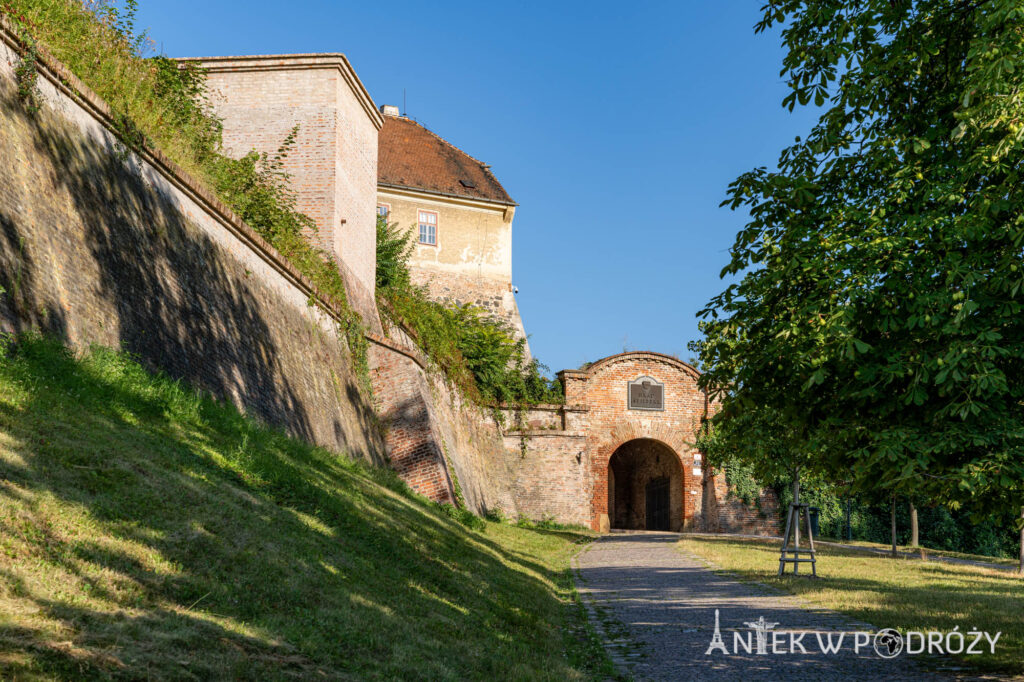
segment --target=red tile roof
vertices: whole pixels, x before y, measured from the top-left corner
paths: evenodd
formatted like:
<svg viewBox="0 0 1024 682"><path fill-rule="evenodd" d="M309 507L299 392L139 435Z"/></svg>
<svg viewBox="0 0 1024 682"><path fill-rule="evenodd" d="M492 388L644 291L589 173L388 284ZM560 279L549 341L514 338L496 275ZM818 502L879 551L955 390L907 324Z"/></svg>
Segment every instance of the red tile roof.
<svg viewBox="0 0 1024 682"><path fill-rule="evenodd" d="M378 186L406 188L438 194L470 198L510 205L516 204L484 163L470 156L416 122L404 117L384 115L384 124L379 133Z"/></svg>

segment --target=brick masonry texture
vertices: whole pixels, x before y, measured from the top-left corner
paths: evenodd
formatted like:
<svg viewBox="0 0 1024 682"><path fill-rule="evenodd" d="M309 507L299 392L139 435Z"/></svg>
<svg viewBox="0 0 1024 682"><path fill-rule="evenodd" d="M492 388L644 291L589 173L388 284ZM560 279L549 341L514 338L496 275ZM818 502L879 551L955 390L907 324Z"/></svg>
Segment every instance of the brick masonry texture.
<svg viewBox="0 0 1024 682"><path fill-rule="evenodd" d="M675 358L652 352L629 352L600 360L585 370L567 370L560 373L566 392L566 406L540 406L523 411L505 410L511 428L504 436L514 495L520 512L526 516L587 525L598 531L613 527L644 528L646 513L643 489L652 478L669 478L670 530L736 531L760 534L778 533L778 504L770 490L763 493L759 510L744 504L729 492L723 475L712 476L708 470L695 466L693 445L700 422L714 410L696 383L698 371ZM646 376L664 384L664 411L628 410L627 383Z"/></svg>
<svg viewBox="0 0 1024 682"><path fill-rule="evenodd" d="M38 329L63 336L77 349L93 344L127 348L149 365L235 403L243 410L308 441L384 465L390 447L394 466L414 489L440 502L454 499L448 460L460 477L470 507L482 512L495 505L514 510L512 498L497 491L504 480L504 450L497 427L426 371L417 351L370 333L375 398L382 404L383 421L360 388L345 341L336 331L337 313L318 301L318 294L280 255L218 201L158 152L120 153L105 103L44 53L40 85L45 109L30 117L16 98L12 71L18 59L10 33L0 32L0 284L8 293L0 297L0 331ZM375 185L364 202L373 213Z"/></svg>
<svg viewBox="0 0 1024 682"><path fill-rule="evenodd" d="M511 474L512 493L516 503L516 511L519 515L537 520L550 518L562 523L590 526L590 503L586 495L588 470L585 465L586 435L580 432L538 431L517 432L511 431L505 435L506 456Z"/></svg>
<svg viewBox="0 0 1024 682"><path fill-rule="evenodd" d="M351 302L375 332L380 330L373 293L375 284L375 197L377 189L377 137L383 120L343 54L205 58L197 60L206 70L212 105L224 122L224 150L239 157L253 150L273 154L297 125L299 135L284 161L300 210L313 218L319 228L319 245L334 256L345 277Z"/></svg>
<svg viewBox="0 0 1024 682"><path fill-rule="evenodd" d="M497 424L479 408L466 402L456 390L446 384L439 372L429 367L424 359L386 351L382 346L371 348L372 380L378 413L385 425L385 440L392 465L414 490L435 501L455 502L455 481L459 482L467 507L480 514L496 508L515 516L517 508L508 485L509 473L506 467L504 446ZM388 334L396 345L407 348L415 346L402 329L388 328Z"/></svg>
<svg viewBox="0 0 1024 682"><path fill-rule="evenodd" d="M370 402L362 396L344 339L337 334L331 312L308 303L316 294L275 251L158 153L123 154L106 125L109 115L103 103L56 63L42 67L39 86L45 104L42 111L30 117L16 97L13 72L17 59L9 32L0 32L0 242L0 286L9 292L0 299L0 328L13 331L35 328L61 335L78 349L93 343L127 349L148 364L231 401L252 414L308 441L374 461L384 461L384 450Z"/></svg>

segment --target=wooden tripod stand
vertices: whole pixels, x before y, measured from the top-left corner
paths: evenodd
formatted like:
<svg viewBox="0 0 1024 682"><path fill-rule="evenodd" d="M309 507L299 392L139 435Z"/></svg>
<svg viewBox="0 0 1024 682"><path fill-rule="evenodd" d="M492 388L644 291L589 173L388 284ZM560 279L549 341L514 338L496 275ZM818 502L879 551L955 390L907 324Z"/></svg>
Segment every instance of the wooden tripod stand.
<svg viewBox="0 0 1024 682"><path fill-rule="evenodd" d="M790 505L779 562L778 576L784 575L786 563L793 563L793 575L799 574L799 563L811 563L812 577L816 577L816 564L813 534L810 522L808 504L792 503ZM800 517L802 513L806 526L809 549L802 549L800 545ZM809 555L810 558L801 558L800 554ZM791 548L790 544L791 534L794 541Z"/></svg>

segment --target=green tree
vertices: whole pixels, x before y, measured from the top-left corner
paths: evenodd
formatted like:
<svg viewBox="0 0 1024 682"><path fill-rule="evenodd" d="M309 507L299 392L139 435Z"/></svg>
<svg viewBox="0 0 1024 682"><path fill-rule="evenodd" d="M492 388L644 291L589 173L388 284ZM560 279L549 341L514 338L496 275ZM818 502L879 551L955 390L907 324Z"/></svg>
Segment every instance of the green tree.
<svg viewBox="0 0 1024 682"><path fill-rule="evenodd" d="M700 313L706 340L695 345L707 370L701 383L723 402L721 422L769 405L801 439L815 469L864 489L967 505L979 513L1020 506L1024 482L1024 288L1024 185L1021 181L1024 65L1024 5L1018 0L965 1L959 0L784 0L765 4L757 32L780 26L786 54L782 73L791 88L783 106L819 105L823 113L809 134L781 152L776 170L758 168L740 176L729 188L728 207L749 211L749 220L737 237L722 276L738 277ZM758 442L763 431L732 431L738 444Z"/></svg>

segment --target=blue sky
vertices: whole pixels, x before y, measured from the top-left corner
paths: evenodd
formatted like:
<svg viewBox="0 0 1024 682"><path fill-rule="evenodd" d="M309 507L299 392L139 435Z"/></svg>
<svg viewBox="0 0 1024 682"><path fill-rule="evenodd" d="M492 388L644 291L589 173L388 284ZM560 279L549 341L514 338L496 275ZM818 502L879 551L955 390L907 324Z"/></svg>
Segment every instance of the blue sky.
<svg viewBox="0 0 1024 682"><path fill-rule="evenodd" d="M698 335L695 313L725 285L718 276L744 215L719 207L730 181L756 165L774 166L779 150L811 126L810 112L789 113L779 106L786 89L778 74L782 56L778 34L753 34L760 2L491 2L382 2L141 0L139 24L148 28L159 49L170 56L345 52L377 104L401 104L405 88L408 114L464 150L488 163L519 206L514 223L513 280L519 288L518 301L534 355L556 371L629 349L656 350L688 358L687 343Z"/></svg>

